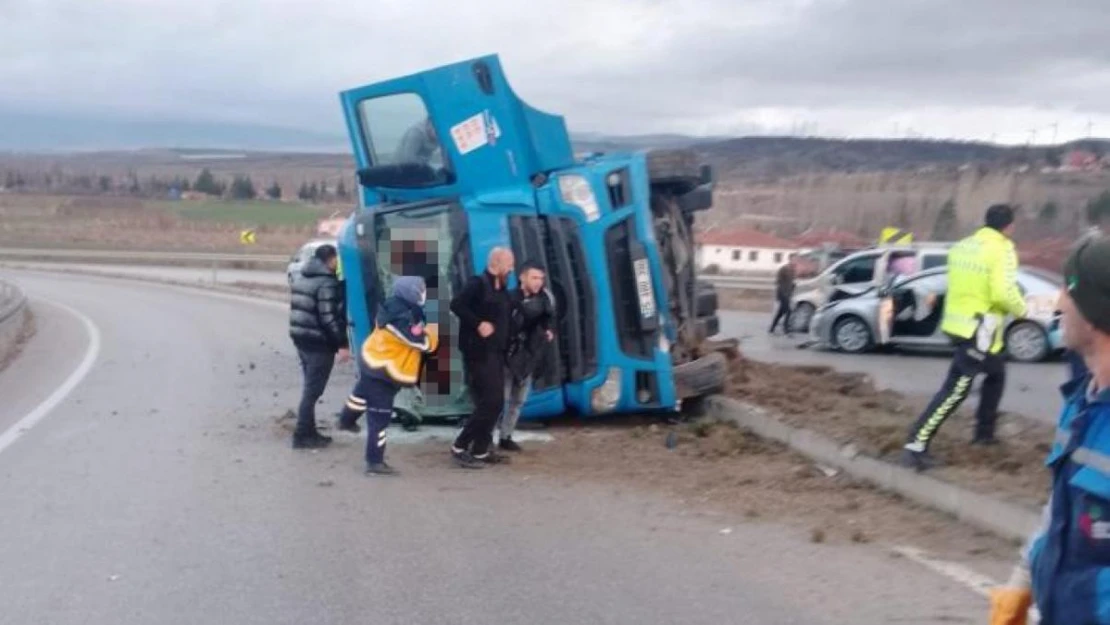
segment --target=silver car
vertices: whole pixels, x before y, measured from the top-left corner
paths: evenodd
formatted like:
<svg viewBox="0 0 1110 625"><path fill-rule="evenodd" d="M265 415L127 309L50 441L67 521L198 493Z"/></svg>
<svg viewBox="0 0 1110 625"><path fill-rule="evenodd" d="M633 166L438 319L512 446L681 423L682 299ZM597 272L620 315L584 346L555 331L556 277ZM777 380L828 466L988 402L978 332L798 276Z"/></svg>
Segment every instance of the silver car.
<svg viewBox="0 0 1110 625"><path fill-rule="evenodd" d="M811 345L853 353L862 353L880 346L932 349L951 348L950 340L940 329L947 283L946 268L938 268L894 278L883 286L872 286L861 291L839 290L815 312L810 327ZM1005 332L1007 355L1014 360L1024 362L1043 361L1060 350L1059 333L1051 331L1060 316L1055 304L1062 285L1051 275L1040 271L1022 268L1018 272L1017 281L1027 303L1027 318L1018 320L1008 319Z"/></svg>
<svg viewBox="0 0 1110 625"><path fill-rule="evenodd" d="M901 273L912 273L945 266L948 250L951 244L927 242L907 245L882 245L855 252L835 262L814 278L798 281L792 300L791 328L796 332L808 332L813 314L828 301L834 291L859 293L883 284L898 266L908 261L911 268Z"/></svg>
<svg viewBox="0 0 1110 625"><path fill-rule="evenodd" d="M291 258L287 268L287 277L289 285L292 285L296 277L300 276L302 268L315 253L317 248L325 244L336 245L336 241L327 239L316 239L304 244Z"/></svg>

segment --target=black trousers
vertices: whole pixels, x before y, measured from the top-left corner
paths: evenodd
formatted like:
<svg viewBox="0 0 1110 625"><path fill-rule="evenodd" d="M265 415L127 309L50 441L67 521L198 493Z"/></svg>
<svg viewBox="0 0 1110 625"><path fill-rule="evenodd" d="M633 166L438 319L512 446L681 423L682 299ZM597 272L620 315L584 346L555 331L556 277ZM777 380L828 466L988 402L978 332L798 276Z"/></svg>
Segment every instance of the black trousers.
<svg viewBox="0 0 1110 625"><path fill-rule="evenodd" d="M962 404L970 394L974 379L980 375L985 375L981 388L980 399L976 414L975 440L994 439L999 405L1005 388L1005 354L985 354L977 350L973 340L957 340L956 352L944 383L929 405L914 424L910 432L907 448L916 451L925 451L941 426Z"/></svg>
<svg viewBox="0 0 1110 625"><path fill-rule="evenodd" d="M464 364L468 386L474 406L473 413L467 420L454 445L458 449L469 450L475 457L483 457L488 453L492 439L492 434L504 407L505 364L502 354L493 353L474 358L467 358Z"/></svg>
<svg viewBox="0 0 1110 625"><path fill-rule="evenodd" d="M790 323L791 311L791 299L789 296L777 295L777 309L775 314L769 331L773 333L781 320L783 321L784 332L788 334L792 331Z"/></svg>
<svg viewBox="0 0 1110 625"><path fill-rule="evenodd" d="M320 351L297 349L303 376L303 385L301 398L298 408L297 421L294 436L299 437L311 436L317 433L315 413L315 406L325 390L334 366L336 354L330 351Z"/></svg>

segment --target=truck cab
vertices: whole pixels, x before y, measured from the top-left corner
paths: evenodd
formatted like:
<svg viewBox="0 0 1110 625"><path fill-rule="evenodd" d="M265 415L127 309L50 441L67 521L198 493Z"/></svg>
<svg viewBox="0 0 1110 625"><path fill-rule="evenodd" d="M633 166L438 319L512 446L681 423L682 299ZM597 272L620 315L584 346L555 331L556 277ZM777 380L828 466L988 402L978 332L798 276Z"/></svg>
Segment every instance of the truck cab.
<svg viewBox="0 0 1110 625"><path fill-rule="evenodd" d="M719 390L725 379L725 356L705 347L707 335L716 329L716 297L696 280L692 234L693 214L711 205L712 177L691 152L596 154L576 159L563 118L539 111L520 100L507 83L497 56L486 56L342 92L341 100L357 167L360 206L339 235L352 345L361 345L373 327L376 311L398 275L421 275L428 285L427 320L440 325L441 348L427 360L419 389L398 397L397 410L421 417L462 417L471 411L457 338L460 328L448 305L468 277L483 272L491 248L511 247L518 265L529 259L544 268L557 315L556 338L522 414L526 420L572 412L584 415L678 409L681 400Z"/></svg>

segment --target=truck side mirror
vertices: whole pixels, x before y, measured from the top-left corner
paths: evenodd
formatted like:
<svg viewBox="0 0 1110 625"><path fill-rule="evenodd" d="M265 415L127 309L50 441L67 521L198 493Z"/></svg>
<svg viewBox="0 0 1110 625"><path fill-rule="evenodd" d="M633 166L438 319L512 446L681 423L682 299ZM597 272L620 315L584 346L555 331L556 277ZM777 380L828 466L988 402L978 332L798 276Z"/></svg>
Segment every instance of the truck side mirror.
<svg viewBox="0 0 1110 625"><path fill-rule="evenodd" d="M701 165L700 184L707 185L714 183L714 174L712 166L708 164Z"/></svg>

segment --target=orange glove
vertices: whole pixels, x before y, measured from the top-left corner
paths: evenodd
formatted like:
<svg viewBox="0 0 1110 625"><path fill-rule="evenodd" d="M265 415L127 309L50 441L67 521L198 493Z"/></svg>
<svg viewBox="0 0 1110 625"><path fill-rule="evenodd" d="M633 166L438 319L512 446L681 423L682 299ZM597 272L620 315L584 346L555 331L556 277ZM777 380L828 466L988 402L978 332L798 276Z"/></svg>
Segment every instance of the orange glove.
<svg viewBox="0 0 1110 625"><path fill-rule="evenodd" d="M1028 612L1032 602L1032 595L1031 590L1027 588L1000 587L990 590L990 601L991 607L989 625L1027 625Z"/></svg>

